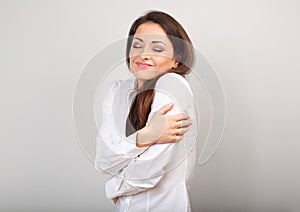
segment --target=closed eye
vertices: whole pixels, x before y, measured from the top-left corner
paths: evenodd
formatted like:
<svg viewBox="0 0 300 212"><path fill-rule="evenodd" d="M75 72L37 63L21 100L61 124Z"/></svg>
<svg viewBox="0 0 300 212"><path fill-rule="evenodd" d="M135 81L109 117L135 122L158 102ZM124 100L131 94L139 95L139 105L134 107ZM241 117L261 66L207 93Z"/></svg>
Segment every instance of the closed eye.
<svg viewBox="0 0 300 212"><path fill-rule="evenodd" d="M133 45L132 48L142 48L142 46L137 45Z"/></svg>
<svg viewBox="0 0 300 212"><path fill-rule="evenodd" d="M157 48L153 48L154 51L158 52L162 52L163 50L164 49Z"/></svg>

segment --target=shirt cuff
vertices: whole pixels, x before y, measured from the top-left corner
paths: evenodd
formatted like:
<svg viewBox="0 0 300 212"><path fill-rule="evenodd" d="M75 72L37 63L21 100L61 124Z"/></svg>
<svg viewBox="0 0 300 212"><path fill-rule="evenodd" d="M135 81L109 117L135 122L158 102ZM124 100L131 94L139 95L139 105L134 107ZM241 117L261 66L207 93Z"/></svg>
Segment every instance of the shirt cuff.
<svg viewBox="0 0 300 212"><path fill-rule="evenodd" d="M123 142L124 146L125 149L126 147L126 151L130 157L136 157L141 154L147 149L148 149L148 146L144 147L140 147L136 146L136 138L138 131L136 131L136 132L127 137L126 138L125 142Z"/></svg>

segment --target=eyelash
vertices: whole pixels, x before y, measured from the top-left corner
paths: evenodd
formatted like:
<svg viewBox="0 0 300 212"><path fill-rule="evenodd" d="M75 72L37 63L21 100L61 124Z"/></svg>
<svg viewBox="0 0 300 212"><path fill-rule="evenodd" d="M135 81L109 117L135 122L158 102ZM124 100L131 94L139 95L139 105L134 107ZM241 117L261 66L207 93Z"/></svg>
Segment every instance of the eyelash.
<svg viewBox="0 0 300 212"><path fill-rule="evenodd" d="M153 48L154 51L159 52L163 52L163 49ZM134 48L139 49L143 47L138 45L137 45L133 45L132 48Z"/></svg>
<svg viewBox="0 0 300 212"><path fill-rule="evenodd" d="M132 48L143 48L141 46L133 45Z"/></svg>
<svg viewBox="0 0 300 212"><path fill-rule="evenodd" d="M164 49L153 48L154 51L158 52L162 52L163 50Z"/></svg>

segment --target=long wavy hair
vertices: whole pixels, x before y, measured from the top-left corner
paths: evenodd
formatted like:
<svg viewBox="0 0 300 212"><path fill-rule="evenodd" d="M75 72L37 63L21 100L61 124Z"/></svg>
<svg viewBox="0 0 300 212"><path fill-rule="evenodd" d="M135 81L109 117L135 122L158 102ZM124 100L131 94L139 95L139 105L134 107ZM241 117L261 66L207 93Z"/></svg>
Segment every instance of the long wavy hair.
<svg viewBox="0 0 300 212"><path fill-rule="evenodd" d="M130 52L134 34L135 34L137 29L141 24L148 23L154 23L160 25L166 33L172 44L174 51L173 57L178 61L178 66L167 71L167 73L176 73L184 77L186 74L190 73L192 65L194 60L194 56L192 44L190 39L183 27L172 17L164 12L158 11L151 11L135 20L130 29L127 41L126 56L126 60L128 68L130 69L130 61L129 54ZM147 118L151 111L151 106L154 98L155 92L154 88L157 81L163 74L162 74L157 77L153 79L146 81L143 85L140 90L136 95L133 101L127 118L126 127L126 137L142 128L146 125Z"/></svg>

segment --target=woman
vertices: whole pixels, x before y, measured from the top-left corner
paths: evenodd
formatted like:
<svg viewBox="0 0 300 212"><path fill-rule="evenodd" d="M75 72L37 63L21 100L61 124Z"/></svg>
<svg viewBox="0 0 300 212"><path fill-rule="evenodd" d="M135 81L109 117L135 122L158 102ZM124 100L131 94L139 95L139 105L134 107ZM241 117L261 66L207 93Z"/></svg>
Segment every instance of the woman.
<svg viewBox="0 0 300 212"><path fill-rule="evenodd" d="M106 195L116 203L116 211L190 211L189 190L195 164L195 146L197 135L197 124L195 118L193 95L188 83L184 78L190 71L193 61L193 51L190 39L180 24L168 14L158 11L151 11L136 20L131 27L127 44L126 58L129 69L135 75L135 79L119 80L112 82L104 97L102 122L97 139L97 150L95 162L95 168L104 173L109 173L114 175L106 184Z"/></svg>

